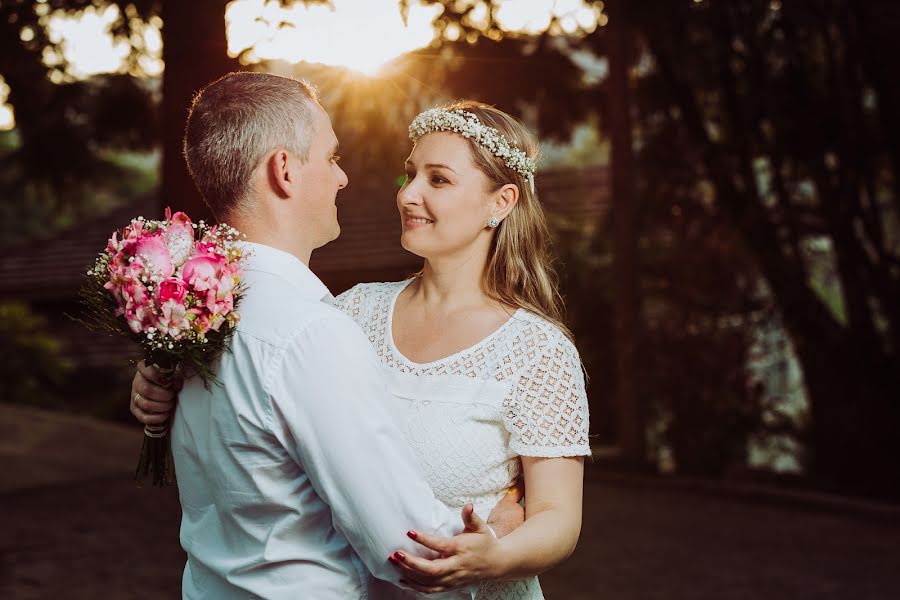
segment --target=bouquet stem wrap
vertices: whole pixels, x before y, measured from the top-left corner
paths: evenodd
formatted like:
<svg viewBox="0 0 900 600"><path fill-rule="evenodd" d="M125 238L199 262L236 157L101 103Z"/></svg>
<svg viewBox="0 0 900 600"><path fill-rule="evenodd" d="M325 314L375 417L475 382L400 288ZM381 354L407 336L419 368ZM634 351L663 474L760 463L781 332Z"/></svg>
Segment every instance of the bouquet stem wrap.
<svg viewBox="0 0 900 600"><path fill-rule="evenodd" d="M136 480L141 485L147 480L148 476L152 478L152 485L162 487L176 484L176 477L171 447L170 420L158 425L145 425L143 445L135 475ZM157 354L146 361L156 368L166 379L170 379L175 373L177 369L177 364L171 357L164 354Z"/></svg>

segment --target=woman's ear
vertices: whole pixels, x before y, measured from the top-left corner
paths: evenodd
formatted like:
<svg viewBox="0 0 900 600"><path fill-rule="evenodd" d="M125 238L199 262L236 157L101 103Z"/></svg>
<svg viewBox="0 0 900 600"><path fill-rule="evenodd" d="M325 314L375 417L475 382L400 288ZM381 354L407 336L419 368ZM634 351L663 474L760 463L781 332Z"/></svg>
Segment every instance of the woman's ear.
<svg viewBox="0 0 900 600"><path fill-rule="evenodd" d="M490 215L502 221L514 207L518 201L519 197L519 188L514 184L505 184L494 194L494 205Z"/></svg>

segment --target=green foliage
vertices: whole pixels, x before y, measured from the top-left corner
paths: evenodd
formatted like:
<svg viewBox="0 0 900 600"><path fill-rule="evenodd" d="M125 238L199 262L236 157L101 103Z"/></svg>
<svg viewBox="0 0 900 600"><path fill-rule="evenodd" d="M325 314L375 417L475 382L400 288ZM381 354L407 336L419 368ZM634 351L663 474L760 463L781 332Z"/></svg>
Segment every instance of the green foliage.
<svg viewBox="0 0 900 600"><path fill-rule="evenodd" d="M0 232L4 245L48 233L77 221L92 211L109 207L109 197L102 192L119 193L117 182L128 179L130 173L109 162L107 152L114 150L149 150L157 144L159 130L156 106L158 99L154 82L118 74L102 75L79 81L63 76L65 65L48 65L44 59L46 50L60 50L47 34L45 15L57 10L75 12L93 6L102 8L114 2L81 0L74 1L0 2L0 75L10 88L8 100L15 112L16 128L11 136L3 135L0 141L0 220L4 225ZM118 38L136 45L141 36L132 36L134 26L159 11L158 1L142 0L138 2L115 2L122 8L118 22L112 24L112 33Z"/></svg>
<svg viewBox="0 0 900 600"><path fill-rule="evenodd" d="M44 239L63 229L73 226L88 215L109 210L129 199L153 191L158 185L158 152L129 152L110 150L99 150L97 156L97 164L93 175L70 178L62 193L52 184L41 178L8 176L16 169L11 162L0 166L0 186L4 199L0 206L0 246L13 246L28 240ZM0 163L4 152L0 149Z"/></svg>
<svg viewBox="0 0 900 600"><path fill-rule="evenodd" d="M38 406L59 406L63 399L63 385L72 367L63 356L61 343L49 333L47 320L33 312L26 304L19 302L2 302L0 306L0 398L7 402L28 404Z"/></svg>
<svg viewBox="0 0 900 600"><path fill-rule="evenodd" d="M557 144L550 142L542 142L540 164L542 168L550 168L555 166L578 167L585 167L595 165L610 165L610 144L608 139L602 138L595 124L589 122L574 129L570 140L565 144Z"/></svg>
<svg viewBox="0 0 900 600"><path fill-rule="evenodd" d="M20 143L18 132L14 130L8 131L0 131L0 156L7 156L12 151L19 147Z"/></svg>

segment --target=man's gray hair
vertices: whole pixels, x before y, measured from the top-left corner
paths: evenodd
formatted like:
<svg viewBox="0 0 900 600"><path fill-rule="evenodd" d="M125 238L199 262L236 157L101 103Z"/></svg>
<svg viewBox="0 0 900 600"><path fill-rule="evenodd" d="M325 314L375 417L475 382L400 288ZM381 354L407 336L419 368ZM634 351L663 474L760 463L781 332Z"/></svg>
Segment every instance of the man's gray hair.
<svg viewBox="0 0 900 600"><path fill-rule="evenodd" d="M184 154L189 171L200 193L216 218L221 221L244 211L251 188L251 175L266 155L276 148L282 148L299 156L304 163L308 159L311 141L314 134L314 107L317 102L316 91L308 83L270 74L246 72L229 73L204 87L194 98L189 112L184 139Z"/></svg>

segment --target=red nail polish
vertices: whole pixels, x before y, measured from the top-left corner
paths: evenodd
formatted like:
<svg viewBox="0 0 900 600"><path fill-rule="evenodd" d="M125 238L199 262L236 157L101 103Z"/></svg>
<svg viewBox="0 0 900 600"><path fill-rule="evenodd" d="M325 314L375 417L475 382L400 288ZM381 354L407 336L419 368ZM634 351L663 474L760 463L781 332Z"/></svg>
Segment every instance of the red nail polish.
<svg viewBox="0 0 900 600"><path fill-rule="evenodd" d="M416 532L410 530L410 531L407 532L407 536L412 539L414 540L417 539L417 535Z"/></svg>
<svg viewBox="0 0 900 600"><path fill-rule="evenodd" d="M406 558L404 554L403 553L398 551L398 552L395 553L396 558L402 561L405 561Z"/></svg>
<svg viewBox="0 0 900 600"><path fill-rule="evenodd" d="M400 563L394 558L393 554L391 557L390 555L388 559L392 564L397 565Z"/></svg>

